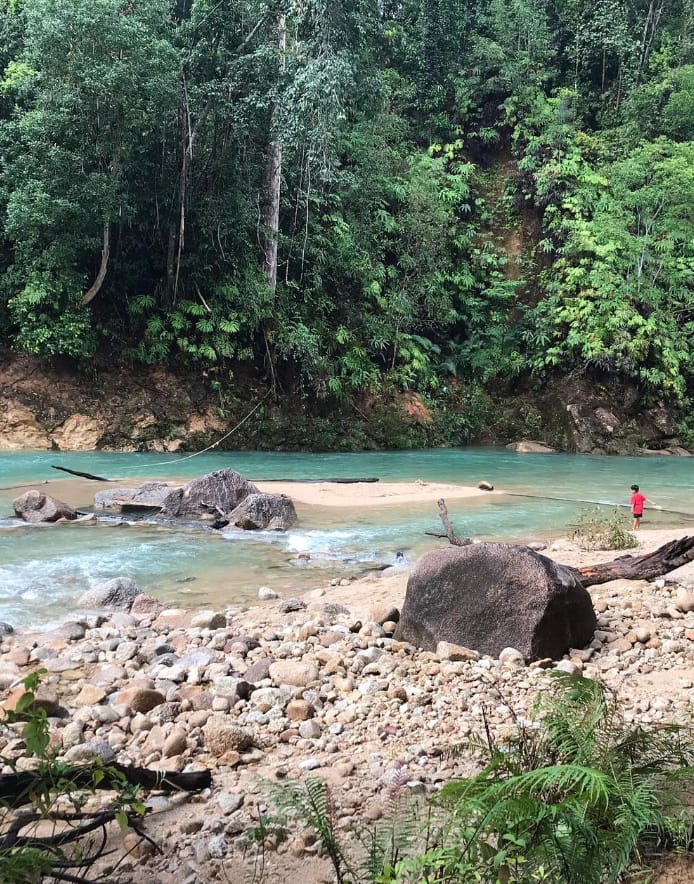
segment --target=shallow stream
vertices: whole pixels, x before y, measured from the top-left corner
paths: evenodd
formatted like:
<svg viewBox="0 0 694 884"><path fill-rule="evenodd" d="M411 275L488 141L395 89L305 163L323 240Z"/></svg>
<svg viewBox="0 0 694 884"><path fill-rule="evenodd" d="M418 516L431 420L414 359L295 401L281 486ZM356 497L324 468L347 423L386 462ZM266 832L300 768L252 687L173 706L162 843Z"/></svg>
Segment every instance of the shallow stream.
<svg viewBox="0 0 694 884"><path fill-rule="evenodd" d="M81 509L88 509L100 484L71 478L52 468L57 465L117 480L125 486L153 479L184 480L230 466L253 481L325 479L337 477L377 477L382 481L444 482L475 486L484 479L506 493L446 502L458 535L517 541L554 538L567 532L580 514L593 504L621 507L627 525L629 486L635 481L663 510L647 510L643 527L694 526L694 458L650 457L637 458L550 454L518 454L500 447L347 454L307 454L225 451L197 456L90 452L0 452L0 619L15 624L49 625L76 608L78 598L92 583L114 576L130 576L146 591L170 603L196 607L255 601L259 586L268 586L284 594L295 594L338 577L363 574L375 566L411 560L444 542L424 532L442 532L436 504L401 504L348 508L297 506L300 521L290 532L217 532L101 518L96 523L28 526L12 517L12 500L29 486L38 488ZM303 551L310 559L297 559Z"/></svg>

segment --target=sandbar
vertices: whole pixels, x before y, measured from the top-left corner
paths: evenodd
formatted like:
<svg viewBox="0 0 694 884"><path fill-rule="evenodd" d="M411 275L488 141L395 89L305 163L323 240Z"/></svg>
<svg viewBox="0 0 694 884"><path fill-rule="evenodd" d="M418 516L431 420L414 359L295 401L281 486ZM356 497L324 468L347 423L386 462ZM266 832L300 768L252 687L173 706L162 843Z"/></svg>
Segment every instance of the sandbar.
<svg viewBox="0 0 694 884"><path fill-rule="evenodd" d="M351 483L266 481L255 483L263 493L284 494L301 504L334 507L354 508L415 503L435 503L439 499L457 499L470 498L498 493L482 490L477 487L443 483L433 483L418 480L410 482L391 482Z"/></svg>

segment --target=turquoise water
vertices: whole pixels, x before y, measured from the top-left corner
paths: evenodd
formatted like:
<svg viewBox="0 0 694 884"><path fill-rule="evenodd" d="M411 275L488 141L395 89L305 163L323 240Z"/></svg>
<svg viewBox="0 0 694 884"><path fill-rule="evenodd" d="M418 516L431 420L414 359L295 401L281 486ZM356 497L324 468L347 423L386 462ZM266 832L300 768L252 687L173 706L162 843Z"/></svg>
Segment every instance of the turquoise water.
<svg viewBox="0 0 694 884"><path fill-rule="evenodd" d="M447 503L458 534L484 539L526 540L560 536L591 503L625 506L633 481L664 509L659 512L647 511L647 526L694 524L694 458L607 458L563 454L521 455L500 447L344 454L308 454L255 452L213 453L192 457L172 455L103 453L0 453L0 619L17 624L48 624L74 609L81 593L97 580L119 575L131 576L145 590L175 604L200 605L254 601L259 586L266 585L284 594L327 583L330 578L362 574L375 564L393 563L400 551L407 561L442 542L424 533L442 531L437 508L429 503L349 509L298 507L300 522L292 531L233 534L165 528L140 522L125 525L106 520L84 525L27 526L12 518L11 500L22 490L11 486L32 483L78 507L88 507L98 484L74 480L51 467L55 464L134 484L150 479L186 479L229 466L254 481L376 476L383 481L423 481L476 485L482 478L509 493ZM299 552L311 553L308 561L296 559Z"/></svg>

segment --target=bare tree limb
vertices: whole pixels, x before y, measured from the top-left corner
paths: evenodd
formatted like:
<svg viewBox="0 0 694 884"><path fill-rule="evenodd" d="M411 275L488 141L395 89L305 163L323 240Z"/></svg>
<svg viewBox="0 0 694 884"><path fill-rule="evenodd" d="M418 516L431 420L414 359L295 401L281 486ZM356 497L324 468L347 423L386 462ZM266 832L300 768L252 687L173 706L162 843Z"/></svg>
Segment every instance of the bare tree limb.
<svg viewBox="0 0 694 884"><path fill-rule="evenodd" d="M694 560L694 537L688 536L670 542L649 553L639 556L626 555L612 561L583 567L576 570L584 587L601 584L617 579L646 580L661 576Z"/></svg>
<svg viewBox="0 0 694 884"><path fill-rule="evenodd" d="M443 498L442 498L437 501L439 507L440 517L444 526L449 543L454 546L465 546L471 544L472 540L469 538L459 538L455 533L455 531L449 519L448 514L447 507Z"/></svg>

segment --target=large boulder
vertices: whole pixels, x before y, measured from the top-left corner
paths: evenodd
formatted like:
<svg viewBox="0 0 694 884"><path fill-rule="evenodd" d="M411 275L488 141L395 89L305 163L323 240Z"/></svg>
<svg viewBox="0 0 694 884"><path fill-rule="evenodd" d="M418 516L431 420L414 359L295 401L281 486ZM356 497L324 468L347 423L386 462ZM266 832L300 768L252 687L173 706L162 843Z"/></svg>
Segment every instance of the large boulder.
<svg viewBox="0 0 694 884"><path fill-rule="evenodd" d="M196 518L213 513L217 510L227 514L235 509L248 495L260 493L258 488L233 469L224 469L206 475L191 481L182 488L172 492L164 499L161 514L168 517L191 517Z"/></svg>
<svg viewBox="0 0 694 884"><path fill-rule="evenodd" d="M286 530L296 523L297 515L292 499L285 495L275 495L263 493L249 494L227 517L230 525L247 530L260 529Z"/></svg>
<svg viewBox="0 0 694 884"><path fill-rule="evenodd" d="M95 509L118 509L122 511L144 509L157 509L161 508L166 498L172 491L171 486L164 482L149 482L137 487L121 487L100 491L95 494L94 501Z"/></svg>
<svg viewBox="0 0 694 884"><path fill-rule="evenodd" d="M36 490L31 490L16 498L13 502L13 507L16 515L29 523L54 522L62 519L75 520L78 516L77 512L66 503Z"/></svg>
<svg viewBox="0 0 694 884"><path fill-rule="evenodd" d="M559 659L571 647L584 647L591 639L597 622L590 595L580 582L577 571L559 564L527 548L501 543L480 543L462 547L450 547L426 554L416 564L409 579L405 599L395 637L434 652L439 641L445 641L497 657L505 647L516 647L527 660L547 658Z"/></svg>

